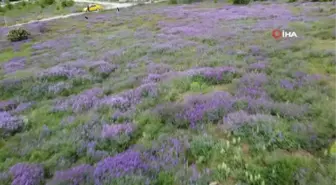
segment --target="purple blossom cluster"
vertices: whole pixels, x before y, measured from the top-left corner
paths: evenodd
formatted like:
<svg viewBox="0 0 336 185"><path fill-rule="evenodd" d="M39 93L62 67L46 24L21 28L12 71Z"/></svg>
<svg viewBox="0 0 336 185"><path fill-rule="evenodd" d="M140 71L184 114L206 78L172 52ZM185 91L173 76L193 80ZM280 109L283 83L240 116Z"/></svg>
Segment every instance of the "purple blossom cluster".
<svg viewBox="0 0 336 185"><path fill-rule="evenodd" d="M69 38L58 38L56 39L50 40L43 42L34 44L32 47L32 48L36 50L51 49L51 48L58 49L64 49L72 45L70 43L69 40Z"/></svg>
<svg viewBox="0 0 336 185"><path fill-rule="evenodd" d="M109 107L118 109L122 111L126 111L127 110L132 106L136 105L141 102L141 99L146 96L153 97L157 96L158 94L157 84L153 83L148 83L142 85L135 89L130 90L120 93L119 94L105 97L100 101L98 107L107 106Z"/></svg>
<svg viewBox="0 0 336 185"><path fill-rule="evenodd" d="M244 124L253 123L261 121L268 122L268 123L273 122L276 120L273 116L268 115L260 114L251 115L246 112L242 110L239 111L230 113L226 115L223 119L223 125L220 126L223 127L226 129L236 129L244 125Z"/></svg>
<svg viewBox="0 0 336 185"><path fill-rule="evenodd" d="M171 71L172 69L168 64L164 64L150 63L147 68L147 72L151 74L161 74L166 73Z"/></svg>
<svg viewBox="0 0 336 185"><path fill-rule="evenodd" d="M310 75L300 72L297 72L293 75L294 79L281 79L279 83L282 88L289 90L291 90L303 87L303 86L316 84L316 83L321 81L323 79L321 75L314 75L316 74Z"/></svg>
<svg viewBox="0 0 336 185"><path fill-rule="evenodd" d="M103 125L102 132L101 134L103 138L114 138L120 135L120 134L124 134L128 135L132 133L134 131L135 127L135 125L131 123L125 123L121 124L117 124L107 125L108 124Z"/></svg>
<svg viewBox="0 0 336 185"><path fill-rule="evenodd" d="M103 55L103 59L106 61L111 61L113 58L122 56L125 52L127 50L124 48L120 48L122 49L119 49L108 51Z"/></svg>
<svg viewBox="0 0 336 185"><path fill-rule="evenodd" d="M25 103L20 103L13 112L18 113L20 113L28 109L34 105L36 103L34 102L23 102Z"/></svg>
<svg viewBox="0 0 336 185"><path fill-rule="evenodd" d="M38 164L18 163L10 168L10 173L13 177L12 185L39 185L43 183L44 177L44 170L42 166Z"/></svg>
<svg viewBox="0 0 336 185"><path fill-rule="evenodd" d="M160 81L161 81L162 75L158 74L148 74L148 75L143 81L143 83L156 83Z"/></svg>
<svg viewBox="0 0 336 185"><path fill-rule="evenodd" d="M100 106L106 106L106 105L112 108L118 109L122 111L125 111L130 108L131 104L131 103L127 98L120 96L108 96L104 98L103 98L100 103Z"/></svg>
<svg viewBox="0 0 336 185"><path fill-rule="evenodd" d="M3 68L5 73L12 73L18 71L16 70L21 70L25 68L26 59L23 57L16 57L12 59L7 62L3 63Z"/></svg>
<svg viewBox="0 0 336 185"><path fill-rule="evenodd" d="M249 69L252 70L260 71L266 69L267 67L267 63L265 62L255 62L257 63L253 63L249 65Z"/></svg>
<svg viewBox="0 0 336 185"><path fill-rule="evenodd" d="M135 33L134 32L134 37L138 39L148 39L153 37L153 33L151 31L141 28L142 29L137 29Z"/></svg>
<svg viewBox="0 0 336 185"><path fill-rule="evenodd" d="M243 75L239 82L238 87L236 94L236 96L241 97L248 97L257 99L260 98L268 98L268 96L265 90L264 89L264 84L265 86L268 82L268 79L266 74L262 73L248 73L244 75Z"/></svg>
<svg viewBox="0 0 336 185"><path fill-rule="evenodd" d="M24 123L22 119L16 116L14 116L7 112L0 112L0 125L1 135L6 135L11 134L18 131L23 127Z"/></svg>
<svg viewBox="0 0 336 185"><path fill-rule="evenodd" d="M291 80L284 79L282 80L280 80L280 86L285 89L292 90L294 89L295 85L296 84L290 81Z"/></svg>
<svg viewBox="0 0 336 185"><path fill-rule="evenodd" d="M93 184L94 182L93 174L94 172L94 167L86 164L81 164L83 165L76 166L70 169L63 171L59 171L55 172L55 174L52 180L47 184L50 185L57 185L61 184L74 185L86 185Z"/></svg>
<svg viewBox="0 0 336 185"><path fill-rule="evenodd" d="M296 85L299 87L306 85L310 85L321 81L323 78L323 76L318 74L311 74L313 75L303 73L301 72L297 72L295 75Z"/></svg>
<svg viewBox="0 0 336 185"><path fill-rule="evenodd" d="M159 172L162 170L170 170L180 164L185 164L186 160L185 151L189 148L189 144L186 140L174 138L164 138L163 140L153 144L152 148L146 154L148 162L148 163L153 171Z"/></svg>
<svg viewBox="0 0 336 185"><path fill-rule="evenodd" d="M242 101L247 103L247 106L243 109L246 111L251 114L255 114L262 113L268 114L270 113L277 114L281 116L285 116L289 118L297 118L302 116L306 114L309 109L310 108L306 105L299 105L291 103L274 102L274 101L268 99L262 98L254 99L256 98L246 97L237 98L237 101Z"/></svg>
<svg viewBox="0 0 336 185"><path fill-rule="evenodd" d="M211 122L215 121L219 121L223 117L225 113L232 111L235 100L229 93L223 91L219 91L217 92L212 93L205 95L197 96L193 96L188 99L185 104L185 109L181 116L180 114L179 116L183 117L190 122L191 126L191 127L195 127L198 122L206 120Z"/></svg>
<svg viewBox="0 0 336 185"><path fill-rule="evenodd" d="M91 88L93 89L86 90L80 94L72 96L66 99L56 101L56 103L54 109L56 111L65 111L69 109L71 109L71 111L76 113L86 111L94 107L99 101L99 97L103 95L103 89L99 88Z"/></svg>
<svg viewBox="0 0 336 185"><path fill-rule="evenodd" d="M95 184L100 185L101 185L105 182L107 182L112 178L116 178L121 177L127 175L140 174L144 173L149 170L149 166L146 162L144 157L140 152L132 150L128 150L126 151L118 154L112 157L110 157L106 158L98 163L97 164L94 173L95 180Z"/></svg>
<svg viewBox="0 0 336 185"><path fill-rule="evenodd" d="M89 65L89 69L95 73L100 74L109 74L115 71L118 67L117 65L114 65L104 61L96 61L98 62L93 62L93 63Z"/></svg>
<svg viewBox="0 0 336 185"><path fill-rule="evenodd" d="M109 182L109 179L114 178L119 178L128 175L148 175L152 177L156 175L163 170L171 170L178 165L185 164L186 162L185 153L189 145L186 140L182 140L177 138L168 138L164 137L153 143L153 146L149 149L145 149L145 151L139 150L134 146L124 152L118 154L112 157L106 158L97 163L96 168L94 173L95 181L97 185L103 184L105 182Z"/></svg>
<svg viewBox="0 0 336 185"><path fill-rule="evenodd" d="M218 83L218 82L227 81L231 81L234 74L238 73L237 69L233 67L228 66L224 66L222 67L212 68L208 68L208 69L201 72L200 75L206 79L210 81Z"/></svg>
<svg viewBox="0 0 336 185"><path fill-rule="evenodd" d="M72 88L72 84L65 82L61 81L63 82L58 82L54 84L49 85L48 88L48 92L51 94L56 94L54 95L58 94L64 90L70 89Z"/></svg>
<svg viewBox="0 0 336 185"><path fill-rule="evenodd" d="M73 123L76 119L77 118L73 116L69 116L64 118L63 118L60 123L62 125L68 125Z"/></svg>
<svg viewBox="0 0 336 185"><path fill-rule="evenodd" d="M41 34L46 32L49 31L48 25L44 22L36 22L34 23L33 23L26 25L26 28L30 33L35 34Z"/></svg>
<svg viewBox="0 0 336 185"><path fill-rule="evenodd" d="M39 74L39 77L43 78L54 77L63 77L72 78L78 76L82 76L88 73L84 70L80 68L68 65L58 65L47 69L43 71Z"/></svg>
<svg viewBox="0 0 336 185"><path fill-rule="evenodd" d="M181 6L172 8L167 8L161 11L165 16L178 19L180 21L172 22L160 22L159 25L164 34L176 34L190 36L194 36L203 37L209 35L213 35L213 36L221 39L222 33L218 32L218 27L223 21L227 21L250 18L275 18L285 26L291 20L292 16L292 12L287 9L286 6L274 4L271 7L266 9L261 5L243 6L239 7L231 6L233 7L227 6L220 8L215 11L210 10L208 11L199 11ZM271 26L266 28L274 28L274 22ZM197 19L197 22L193 21ZM253 26L257 28L259 26Z"/></svg>
<svg viewBox="0 0 336 185"><path fill-rule="evenodd" d="M167 52L165 53L175 52L180 50L186 47L193 46L194 46L198 43L192 41L188 41L183 39L175 39L173 40L168 41L161 43L154 43L152 46L152 50L151 48L150 52L155 52L160 53Z"/></svg>

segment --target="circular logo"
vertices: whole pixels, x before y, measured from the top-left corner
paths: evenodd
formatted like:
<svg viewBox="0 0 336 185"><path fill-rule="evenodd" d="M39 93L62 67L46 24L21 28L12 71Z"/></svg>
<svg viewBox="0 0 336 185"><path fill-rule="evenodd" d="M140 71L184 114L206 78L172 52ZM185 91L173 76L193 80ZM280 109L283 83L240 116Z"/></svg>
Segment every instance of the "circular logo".
<svg viewBox="0 0 336 185"><path fill-rule="evenodd" d="M282 37L282 32L280 30L276 29L272 31L272 36L276 39L278 39Z"/></svg>

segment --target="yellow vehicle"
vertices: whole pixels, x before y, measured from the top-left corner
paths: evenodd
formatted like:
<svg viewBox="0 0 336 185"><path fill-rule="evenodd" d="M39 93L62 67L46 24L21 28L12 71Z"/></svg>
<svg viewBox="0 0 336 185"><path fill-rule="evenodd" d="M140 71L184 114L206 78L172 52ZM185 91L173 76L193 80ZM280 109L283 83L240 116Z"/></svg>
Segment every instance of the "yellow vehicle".
<svg viewBox="0 0 336 185"><path fill-rule="evenodd" d="M103 6L101 5L95 4L91 4L93 5L88 5L87 7L83 8L83 12L85 12L98 11L103 10Z"/></svg>

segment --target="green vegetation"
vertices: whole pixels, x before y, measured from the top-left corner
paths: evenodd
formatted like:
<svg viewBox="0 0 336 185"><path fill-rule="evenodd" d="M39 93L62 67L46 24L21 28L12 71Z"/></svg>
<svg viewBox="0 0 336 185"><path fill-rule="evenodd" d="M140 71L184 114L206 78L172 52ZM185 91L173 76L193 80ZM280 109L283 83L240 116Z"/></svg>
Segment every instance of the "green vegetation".
<svg viewBox="0 0 336 185"><path fill-rule="evenodd" d="M245 5L250 3L250 0L233 0L233 4L240 5Z"/></svg>
<svg viewBox="0 0 336 185"><path fill-rule="evenodd" d="M14 29L9 32L7 38L8 36L8 40L10 40L12 42L20 41L28 39L28 38L30 35L30 34L27 30L20 28L16 29Z"/></svg>
<svg viewBox="0 0 336 185"><path fill-rule="evenodd" d="M0 46L0 162L0 184L9 185L19 177L26 178L32 182L43 182L53 184L79 184L92 185L97 181L105 181L104 185L220 185L330 185L336 181L335 102L335 23L333 17L335 10L329 3L319 3L319 10L313 2L304 5L288 3L252 3L247 6L230 6L226 3L209 1L191 5L174 5L158 4L132 8L121 12L116 17L115 11L107 11L91 14L89 20L77 18L63 19L33 25L39 28L30 32L34 38L27 41L14 43L5 40ZM270 36L275 22L296 32L300 38L275 40ZM44 173L35 174L32 166L15 170L14 166L24 163L41 165Z"/></svg>
<svg viewBox="0 0 336 185"><path fill-rule="evenodd" d="M27 22L33 20L39 19L56 15L70 13L71 13L83 7L76 6L73 0L68 0L57 1L53 0L41 0L39 1L35 1L31 2L23 1L15 4L11 4L7 3L7 5L3 7L0 7L0 15L6 17L7 25L18 24L16 23ZM4 19L0 19L0 25L5 25Z"/></svg>

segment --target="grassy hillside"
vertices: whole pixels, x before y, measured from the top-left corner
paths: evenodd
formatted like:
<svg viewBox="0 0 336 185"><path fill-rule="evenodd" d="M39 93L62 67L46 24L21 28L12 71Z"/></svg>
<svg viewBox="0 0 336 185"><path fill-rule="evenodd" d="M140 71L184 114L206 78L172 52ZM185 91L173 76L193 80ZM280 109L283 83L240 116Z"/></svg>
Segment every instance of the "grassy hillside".
<svg viewBox="0 0 336 185"><path fill-rule="evenodd" d="M78 184L139 185L144 184L167 185L241 184L258 185L329 185L335 182L334 150L331 146L335 139L335 10L331 3L254 3L244 6L235 6L225 3L204 2L190 5L174 5L160 4L128 8L119 12L113 11L89 14L87 19L81 16L44 23L32 24L25 27L32 35L28 40L14 43L0 41L0 127L1 131L0 150L0 184L22 184L26 182L33 184ZM274 28L296 32L299 38L285 38L276 41L271 34ZM5 39L8 29L0 27L0 36Z"/></svg>

